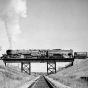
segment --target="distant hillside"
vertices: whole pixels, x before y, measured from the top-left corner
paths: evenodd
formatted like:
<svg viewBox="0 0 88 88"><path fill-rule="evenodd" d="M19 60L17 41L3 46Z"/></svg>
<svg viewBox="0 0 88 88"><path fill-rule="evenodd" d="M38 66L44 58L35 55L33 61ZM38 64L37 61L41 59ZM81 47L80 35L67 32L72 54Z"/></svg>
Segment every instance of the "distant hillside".
<svg viewBox="0 0 88 88"><path fill-rule="evenodd" d="M88 84L87 80L82 79L81 77L88 77L88 58L86 59L85 59L77 65L75 65L73 66L60 71L55 74L50 75L51 78L52 76L52 78L61 82L65 84L66 85L74 87L72 88L88 88L87 84L88 86L87 82ZM85 86L86 87L84 87L84 86Z"/></svg>

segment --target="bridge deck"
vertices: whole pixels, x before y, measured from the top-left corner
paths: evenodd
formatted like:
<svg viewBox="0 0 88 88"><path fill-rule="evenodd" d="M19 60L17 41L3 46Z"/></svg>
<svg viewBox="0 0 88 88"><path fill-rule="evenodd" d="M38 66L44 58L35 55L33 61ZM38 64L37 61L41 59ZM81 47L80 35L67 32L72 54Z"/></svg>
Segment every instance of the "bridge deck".
<svg viewBox="0 0 88 88"><path fill-rule="evenodd" d="M63 62L70 62L74 61L74 58L56 58L58 59L54 58L48 58L40 59L42 58L36 59L31 58L27 59L23 58L24 59L15 58L17 59L13 58L15 59L3 59L3 61L7 62L11 62L15 63L19 62L17 63L24 62L45 62L50 61Z"/></svg>

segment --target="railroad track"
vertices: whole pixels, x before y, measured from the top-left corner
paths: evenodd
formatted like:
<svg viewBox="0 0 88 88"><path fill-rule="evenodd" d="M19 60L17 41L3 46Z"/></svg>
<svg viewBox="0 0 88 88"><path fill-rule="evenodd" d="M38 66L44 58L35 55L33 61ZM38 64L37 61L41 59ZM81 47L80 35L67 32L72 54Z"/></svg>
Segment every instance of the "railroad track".
<svg viewBox="0 0 88 88"><path fill-rule="evenodd" d="M40 78L36 80L33 84L28 87L29 88L56 88L50 81L43 76L40 77Z"/></svg>

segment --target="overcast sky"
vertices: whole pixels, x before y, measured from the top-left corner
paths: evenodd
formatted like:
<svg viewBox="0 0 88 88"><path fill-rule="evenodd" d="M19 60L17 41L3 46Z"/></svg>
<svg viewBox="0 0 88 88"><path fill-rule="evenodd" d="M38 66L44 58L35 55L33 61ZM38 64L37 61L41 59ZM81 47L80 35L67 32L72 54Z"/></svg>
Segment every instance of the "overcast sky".
<svg viewBox="0 0 88 88"><path fill-rule="evenodd" d="M72 49L75 51L87 51L88 53L88 0L27 0L27 17L25 18L20 18L20 25L21 33L17 36L17 40L14 44L14 48L17 49L54 49L58 48L65 49ZM5 28L5 24L1 19L0 22L0 46L2 47L2 51L7 50L9 47L9 43L6 30ZM1 1L3 0L0 0Z"/></svg>
<svg viewBox="0 0 88 88"><path fill-rule="evenodd" d="M14 45L15 45L14 48L17 49L31 49L29 48L36 49L51 49L55 48L68 49L72 49L75 51L88 51L88 40L87 42L88 34L88 0L27 0L27 16L26 18L22 18L20 19L20 23L21 33L18 35L17 40ZM0 45L2 46L2 50L7 49L9 48L9 44L7 35L4 22L1 19L0 21Z"/></svg>

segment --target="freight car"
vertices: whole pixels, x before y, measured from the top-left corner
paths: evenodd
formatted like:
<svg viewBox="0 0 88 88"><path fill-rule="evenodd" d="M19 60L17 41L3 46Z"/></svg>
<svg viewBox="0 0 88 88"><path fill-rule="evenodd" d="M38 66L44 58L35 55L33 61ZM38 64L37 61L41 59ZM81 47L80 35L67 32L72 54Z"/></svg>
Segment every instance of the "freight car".
<svg viewBox="0 0 88 88"><path fill-rule="evenodd" d="M7 50L6 53L8 55L11 57L13 57L22 56L23 58L23 54L25 58L33 57L36 58L40 58L44 57L51 58L72 58L73 56L73 50L72 49L68 50L55 49L49 50L44 50L40 49L42 50L38 50L34 49L36 50L28 49L30 50Z"/></svg>
<svg viewBox="0 0 88 88"><path fill-rule="evenodd" d="M87 58L87 52L74 52L74 58L79 59L83 59Z"/></svg>

